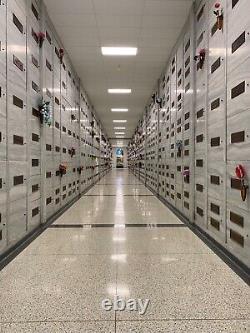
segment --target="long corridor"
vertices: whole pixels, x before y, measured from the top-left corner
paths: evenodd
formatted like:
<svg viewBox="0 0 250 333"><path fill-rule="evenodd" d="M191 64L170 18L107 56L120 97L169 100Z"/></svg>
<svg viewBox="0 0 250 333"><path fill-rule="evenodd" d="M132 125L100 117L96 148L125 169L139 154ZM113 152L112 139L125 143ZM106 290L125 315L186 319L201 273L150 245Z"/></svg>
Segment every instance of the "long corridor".
<svg viewBox="0 0 250 333"><path fill-rule="evenodd" d="M100 181L0 272L0 332L35 332L42 333L73 332L137 333L165 332L216 333L223 332L236 333L250 332L250 296L249 287L181 221L141 183L128 170L113 170ZM137 302L137 312L127 308L123 311L104 308L103 301L108 300L114 302L116 294L123 300L149 300L149 304L144 314L140 313Z"/></svg>

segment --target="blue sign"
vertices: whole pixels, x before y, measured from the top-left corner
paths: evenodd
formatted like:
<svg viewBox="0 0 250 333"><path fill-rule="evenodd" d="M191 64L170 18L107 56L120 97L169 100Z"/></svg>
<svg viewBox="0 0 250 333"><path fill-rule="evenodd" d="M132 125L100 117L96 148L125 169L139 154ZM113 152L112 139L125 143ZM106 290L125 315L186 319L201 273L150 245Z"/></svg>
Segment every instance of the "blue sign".
<svg viewBox="0 0 250 333"><path fill-rule="evenodd" d="M123 156L123 149L119 148L117 148L116 151L116 156Z"/></svg>

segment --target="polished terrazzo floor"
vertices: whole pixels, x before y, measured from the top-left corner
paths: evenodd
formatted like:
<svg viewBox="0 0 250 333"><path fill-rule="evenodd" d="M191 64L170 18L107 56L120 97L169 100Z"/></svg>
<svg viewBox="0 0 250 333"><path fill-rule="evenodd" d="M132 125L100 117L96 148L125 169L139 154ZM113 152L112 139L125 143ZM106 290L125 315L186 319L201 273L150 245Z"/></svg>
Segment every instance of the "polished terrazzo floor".
<svg viewBox="0 0 250 333"><path fill-rule="evenodd" d="M158 332L215 333L225 332L234 333L250 332L250 291L248 286L167 208L127 170L113 170L67 211L49 228L0 272L0 332L55 333L59 332L150 333ZM143 316L135 312L104 311L101 306L102 300L108 298L113 299L115 295L128 299L133 298L150 299L149 309ZM165 224L158 229L154 224Z"/></svg>

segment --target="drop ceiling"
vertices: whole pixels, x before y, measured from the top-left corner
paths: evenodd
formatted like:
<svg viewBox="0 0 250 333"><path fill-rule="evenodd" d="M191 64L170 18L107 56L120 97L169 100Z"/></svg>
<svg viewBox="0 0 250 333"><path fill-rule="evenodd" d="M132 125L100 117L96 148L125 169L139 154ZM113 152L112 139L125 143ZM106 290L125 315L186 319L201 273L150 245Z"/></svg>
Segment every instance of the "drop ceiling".
<svg viewBox="0 0 250 333"><path fill-rule="evenodd" d="M193 0L65 0L45 0L49 14L54 25L74 66L109 137L114 139L115 133L113 119L127 119L125 138L131 137L142 114L147 101L163 69L188 15ZM104 57L101 53L101 46L125 46L138 47L138 53L136 57ZM110 88L132 88L132 95L111 95L106 92ZM129 112L120 114L111 112L111 108L128 108Z"/></svg>

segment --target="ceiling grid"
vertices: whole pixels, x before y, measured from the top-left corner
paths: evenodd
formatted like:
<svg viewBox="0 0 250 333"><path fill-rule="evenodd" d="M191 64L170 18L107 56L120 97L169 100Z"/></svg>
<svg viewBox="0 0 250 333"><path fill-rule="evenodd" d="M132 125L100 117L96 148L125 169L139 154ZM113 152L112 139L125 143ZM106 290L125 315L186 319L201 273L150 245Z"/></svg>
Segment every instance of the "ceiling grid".
<svg viewBox="0 0 250 333"><path fill-rule="evenodd" d="M80 77L94 107L109 137L115 137L113 119L127 119L125 137L131 137L160 74L164 68L173 47L185 22L193 0L75 0L71 3L67 0L45 0L49 14ZM102 55L101 46L126 46L138 48L138 54L134 57L107 57ZM130 88L133 92L129 95L110 95L106 90L110 88ZM110 112L112 108L129 108L127 113Z"/></svg>

